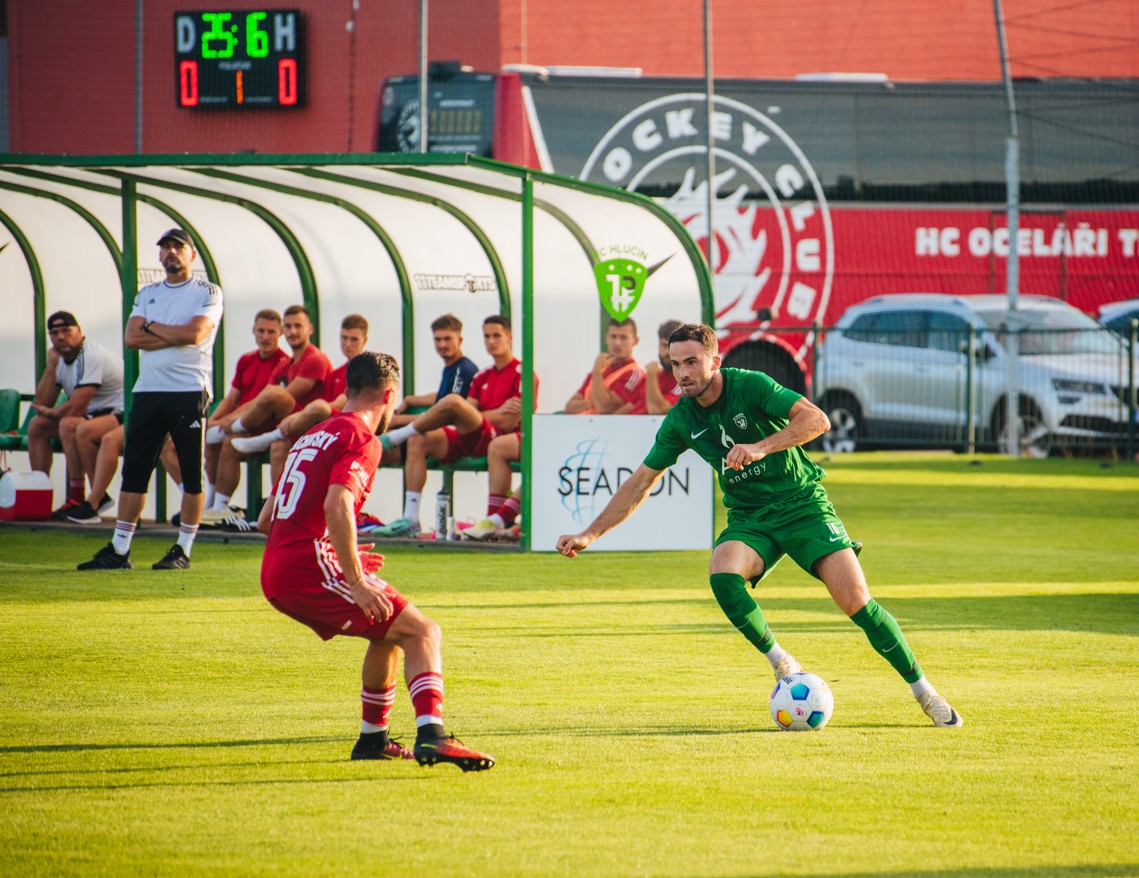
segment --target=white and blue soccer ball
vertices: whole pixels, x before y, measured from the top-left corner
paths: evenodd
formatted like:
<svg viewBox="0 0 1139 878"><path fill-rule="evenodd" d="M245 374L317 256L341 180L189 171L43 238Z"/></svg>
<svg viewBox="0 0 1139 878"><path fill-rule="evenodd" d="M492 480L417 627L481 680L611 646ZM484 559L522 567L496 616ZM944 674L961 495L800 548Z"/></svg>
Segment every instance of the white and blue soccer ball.
<svg viewBox="0 0 1139 878"><path fill-rule="evenodd" d="M770 699L771 714L779 728L786 731L818 731L825 727L833 712L834 702L833 695L828 685L822 678L810 673L800 672L781 678L776 684Z"/></svg>

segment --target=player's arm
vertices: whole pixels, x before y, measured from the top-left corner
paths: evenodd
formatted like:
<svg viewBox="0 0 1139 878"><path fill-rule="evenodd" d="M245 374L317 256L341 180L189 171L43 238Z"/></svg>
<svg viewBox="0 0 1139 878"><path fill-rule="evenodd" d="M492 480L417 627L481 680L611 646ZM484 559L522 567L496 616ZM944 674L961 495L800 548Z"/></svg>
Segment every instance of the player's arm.
<svg viewBox="0 0 1139 878"><path fill-rule="evenodd" d="M727 465L733 469L738 471L770 454L805 444L830 430L830 423L825 413L806 398L800 398L792 407L788 416L788 423L784 428L754 444L737 444L731 448L725 458Z"/></svg>
<svg viewBox="0 0 1139 878"><path fill-rule="evenodd" d="M241 389L232 386L225 396L218 405L209 419L208 424L212 426L217 424L221 419L230 414L236 409L241 396Z"/></svg>
<svg viewBox="0 0 1139 878"><path fill-rule="evenodd" d="M45 369L36 386L32 407L40 406L49 407L56 401L60 392L60 386L57 381L56 372L60 358L59 353L53 348L49 348L47 355L47 361Z"/></svg>
<svg viewBox="0 0 1139 878"><path fill-rule="evenodd" d="M316 383L315 379L297 376L283 389L295 399L298 399L310 392Z"/></svg>
<svg viewBox="0 0 1139 878"><path fill-rule="evenodd" d="M423 407L428 408L433 405L438 401L438 393L411 395L404 398L396 412L403 413L412 407Z"/></svg>
<svg viewBox="0 0 1139 878"><path fill-rule="evenodd" d="M642 463L628 480L624 482L603 510L587 528L578 534L561 536L557 542L557 550L567 557L572 558L602 536L626 520L641 505L663 473L663 470L653 470Z"/></svg>
<svg viewBox="0 0 1139 878"><path fill-rule="evenodd" d="M329 537L354 600L358 606L376 622L382 621L391 615L393 607L383 588L365 578L358 553L354 512L355 498L350 489L343 485L332 483L329 487L324 504L324 511Z"/></svg>
<svg viewBox="0 0 1139 878"><path fill-rule="evenodd" d="M275 505L276 495L271 492L264 502L260 511L257 523L257 530L268 537L271 529L272 519L272 512Z"/></svg>
<svg viewBox="0 0 1139 878"><path fill-rule="evenodd" d="M77 417L82 416L86 411L97 390L96 385L86 385L75 388L74 394L58 405L33 403L30 408L38 414L53 420L58 420L68 416ZM55 391L58 395L58 385Z"/></svg>
<svg viewBox="0 0 1139 878"><path fill-rule="evenodd" d="M658 376L662 370L659 362L655 360L645 365L646 378L645 383L646 408L648 414L665 414L672 408L671 404L660 389Z"/></svg>
<svg viewBox="0 0 1139 878"><path fill-rule="evenodd" d="M612 357L607 353L601 353L595 361L591 377L591 396L594 408L601 414L612 414L625 413L620 410L626 404L619 394L612 390L606 385L604 371L612 362Z"/></svg>
<svg viewBox="0 0 1139 878"><path fill-rule="evenodd" d="M507 399L501 407L484 412L484 416L497 430L499 434L514 432L520 424L521 406L521 400L518 396Z"/></svg>

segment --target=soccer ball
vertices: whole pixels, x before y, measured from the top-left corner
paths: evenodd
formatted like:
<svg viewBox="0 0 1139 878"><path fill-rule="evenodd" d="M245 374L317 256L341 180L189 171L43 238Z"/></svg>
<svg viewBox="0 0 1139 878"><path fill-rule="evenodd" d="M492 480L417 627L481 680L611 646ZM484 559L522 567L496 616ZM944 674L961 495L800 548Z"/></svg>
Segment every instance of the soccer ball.
<svg viewBox="0 0 1139 878"><path fill-rule="evenodd" d="M772 692L770 700L771 714L779 728L786 731L817 731L825 727L833 712L834 700L828 685L823 679L813 674L800 672L791 674L779 680Z"/></svg>

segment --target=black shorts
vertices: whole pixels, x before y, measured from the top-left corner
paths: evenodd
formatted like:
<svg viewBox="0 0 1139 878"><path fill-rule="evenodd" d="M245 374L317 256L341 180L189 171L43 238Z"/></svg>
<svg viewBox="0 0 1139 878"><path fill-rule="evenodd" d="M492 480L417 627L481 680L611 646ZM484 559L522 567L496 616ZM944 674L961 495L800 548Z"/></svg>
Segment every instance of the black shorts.
<svg viewBox="0 0 1139 878"><path fill-rule="evenodd" d="M124 423L124 416L122 411L118 411L112 408L104 408L96 410L89 411L83 416L86 421L113 414L120 425Z"/></svg>
<svg viewBox="0 0 1139 878"><path fill-rule="evenodd" d="M184 392L140 392L133 395L131 409L127 420L122 477L122 491L145 494L167 435L172 439L182 472L183 492L187 494L201 494L204 427L210 398L207 390Z"/></svg>

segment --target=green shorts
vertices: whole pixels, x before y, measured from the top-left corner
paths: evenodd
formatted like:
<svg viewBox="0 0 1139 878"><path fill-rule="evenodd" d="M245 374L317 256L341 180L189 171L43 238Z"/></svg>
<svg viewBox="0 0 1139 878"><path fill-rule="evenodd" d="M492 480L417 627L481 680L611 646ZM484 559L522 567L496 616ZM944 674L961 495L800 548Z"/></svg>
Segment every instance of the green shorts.
<svg viewBox="0 0 1139 878"><path fill-rule="evenodd" d="M785 555L789 555L802 569L815 576L813 566L822 557L845 548L851 548L859 552L862 544L851 540L821 484L817 483L790 493L763 507L728 509L728 525L716 539L716 546L729 541L741 541L760 554L765 566L763 574L750 580L753 586L768 575Z"/></svg>

